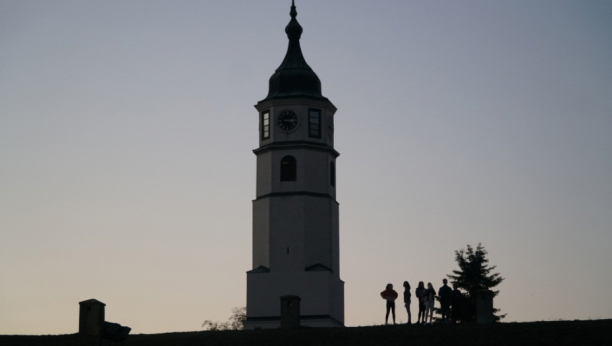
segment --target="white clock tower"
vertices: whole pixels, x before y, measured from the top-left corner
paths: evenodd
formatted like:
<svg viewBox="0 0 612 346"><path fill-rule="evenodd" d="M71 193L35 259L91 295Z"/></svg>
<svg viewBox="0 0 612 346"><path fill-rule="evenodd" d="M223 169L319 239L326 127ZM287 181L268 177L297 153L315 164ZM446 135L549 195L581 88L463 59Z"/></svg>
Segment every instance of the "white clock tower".
<svg viewBox="0 0 612 346"><path fill-rule="evenodd" d="M301 297L300 312L301 326L332 327L344 325L344 284L339 275L339 206L336 200L336 158L340 155L334 148L333 118L337 108L321 94L320 80L304 59L300 46L302 28L296 19L297 11L292 3L290 21L285 30L289 39L288 51L282 63L269 80L269 94L255 106L259 113L259 148L254 150L257 160L256 198L253 202L253 247L252 270L247 272L247 314L246 329L280 327L281 296L292 295Z"/></svg>

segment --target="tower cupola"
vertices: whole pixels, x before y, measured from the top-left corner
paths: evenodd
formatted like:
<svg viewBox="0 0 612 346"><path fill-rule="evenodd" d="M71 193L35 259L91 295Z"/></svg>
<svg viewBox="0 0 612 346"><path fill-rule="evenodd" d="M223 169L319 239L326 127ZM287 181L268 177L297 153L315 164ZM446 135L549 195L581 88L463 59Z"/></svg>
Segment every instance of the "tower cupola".
<svg viewBox="0 0 612 346"><path fill-rule="evenodd" d="M299 97L316 99L327 100L321 93L321 83L319 78L306 62L303 56L300 45L300 39L303 29L296 19L297 11L293 1L290 13L291 19L285 30L289 40L288 50L283 61L269 80L269 92L267 96L262 102L274 99L291 98L295 98Z"/></svg>

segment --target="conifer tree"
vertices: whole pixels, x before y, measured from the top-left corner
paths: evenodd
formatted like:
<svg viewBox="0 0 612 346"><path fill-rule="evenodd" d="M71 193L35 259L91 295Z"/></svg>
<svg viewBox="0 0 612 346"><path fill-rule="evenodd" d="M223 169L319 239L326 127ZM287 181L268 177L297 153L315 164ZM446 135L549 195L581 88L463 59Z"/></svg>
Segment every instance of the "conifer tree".
<svg viewBox="0 0 612 346"><path fill-rule="evenodd" d="M499 273L489 274L497 267L488 265L489 260L485 257L488 253L483 246L479 243L475 250L469 245L467 245L467 250L462 249L455 252L455 259L459 266L459 270L453 270L453 275L447 275L452 284L456 284L459 289L464 291L463 298L458 306L453 308L459 321L464 322L473 322L476 318L476 296L478 290L494 288L504 280ZM507 314L499 315L499 309L494 309L495 318L496 322L505 317ZM499 290L493 292L493 298L499 294Z"/></svg>

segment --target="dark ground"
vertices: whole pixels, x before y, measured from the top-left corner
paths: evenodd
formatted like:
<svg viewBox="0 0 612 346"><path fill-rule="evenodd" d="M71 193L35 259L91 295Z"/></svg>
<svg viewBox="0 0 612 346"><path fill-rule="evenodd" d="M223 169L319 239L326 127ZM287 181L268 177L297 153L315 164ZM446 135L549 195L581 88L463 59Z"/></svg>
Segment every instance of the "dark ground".
<svg viewBox="0 0 612 346"><path fill-rule="evenodd" d="M442 345L612 345L612 320L594 320L590 321L567 321L516 323L502 323L491 325L459 325L409 326L403 325L336 328L304 328L297 330L208 331L155 334L144 334L130 335L122 345L126 346L145 346L178 345L182 346L219 345L259 345L263 346L324 345L348 345L352 346L369 345L425 345L429 346ZM0 335L0 346L26 345L47 346L56 345L77 346L92 346L99 345L97 338L80 336L76 334L64 335L32 336L16 336Z"/></svg>

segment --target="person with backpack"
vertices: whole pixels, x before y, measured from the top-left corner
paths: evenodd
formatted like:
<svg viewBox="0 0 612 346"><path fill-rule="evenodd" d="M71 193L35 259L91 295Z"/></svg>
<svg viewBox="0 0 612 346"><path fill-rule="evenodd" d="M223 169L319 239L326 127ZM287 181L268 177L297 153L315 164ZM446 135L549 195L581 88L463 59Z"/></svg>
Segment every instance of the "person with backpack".
<svg viewBox="0 0 612 346"><path fill-rule="evenodd" d="M419 302L419 308L417 324L425 323L425 293L424 282L420 281L415 291L415 294Z"/></svg>

